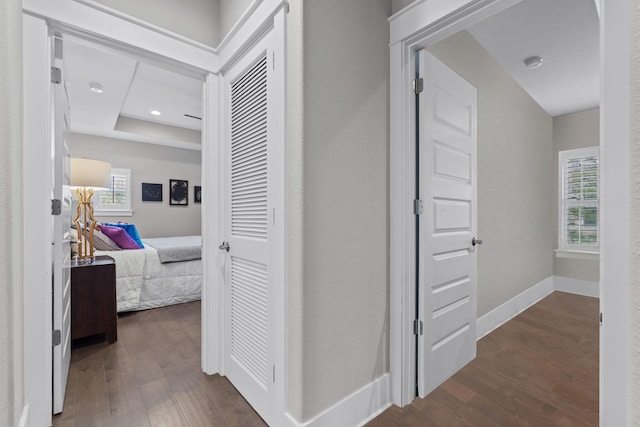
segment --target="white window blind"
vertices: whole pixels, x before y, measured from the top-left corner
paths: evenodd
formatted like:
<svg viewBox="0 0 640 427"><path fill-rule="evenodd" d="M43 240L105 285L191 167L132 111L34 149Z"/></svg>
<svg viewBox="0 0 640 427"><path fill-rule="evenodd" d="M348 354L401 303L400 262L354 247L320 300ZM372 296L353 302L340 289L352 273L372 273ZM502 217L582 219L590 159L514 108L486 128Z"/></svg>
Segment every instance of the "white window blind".
<svg viewBox="0 0 640 427"><path fill-rule="evenodd" d="M590 147L589 148L563 151L559 153L559 180L561 188L560 194L559 237L559 249L592 252L598 252L599 248L599 147Z"/></svg>
<svg viewBox="0 0 640 427"><path fill-rule="evenodd" d="M111 168L110 189L97 192L93 199L95 215L103 216L132 216L131 205L131 173L130 169L120 168Z"/></svg>

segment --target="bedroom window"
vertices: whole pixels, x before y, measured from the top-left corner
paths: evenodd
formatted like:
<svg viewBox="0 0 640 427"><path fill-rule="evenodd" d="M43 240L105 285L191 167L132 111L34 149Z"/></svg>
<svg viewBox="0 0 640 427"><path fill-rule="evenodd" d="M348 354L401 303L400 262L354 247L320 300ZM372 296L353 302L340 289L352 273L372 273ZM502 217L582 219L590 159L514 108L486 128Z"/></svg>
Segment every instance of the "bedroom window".
<svg viewBox="0 0 640 427"><path fill-rule="evenodd" d="M559 152L559 229L558 256L594 257L598 256L599 250L599 147L591 147L583 149L569 150Z"/></svg>
<svg viewBox="0 0 640 427"><path fill-rule="evenodd" d="M94 210L96 216L132 216L131 203L131 170L124 168L111 168L110 189L98 192L94 198Z"/></svg>

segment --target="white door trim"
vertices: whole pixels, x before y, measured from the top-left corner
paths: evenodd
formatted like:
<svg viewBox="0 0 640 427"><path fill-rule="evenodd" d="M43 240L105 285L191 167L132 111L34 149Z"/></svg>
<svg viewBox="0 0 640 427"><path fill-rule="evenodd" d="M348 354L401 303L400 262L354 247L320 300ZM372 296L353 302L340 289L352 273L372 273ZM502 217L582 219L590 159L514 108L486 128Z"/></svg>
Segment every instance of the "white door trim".
<svg viewBox="0 0 640 427"><path fill-rule="evenodd" d="M23 177L24 188L23 205L23 235L24 263L23 272L24 294L23 304L24 328L24 345L23 358L25 407L29 407L29 424L35 426L47 426L51 424L52 414L52 301L51 285L52 269L51 243L52 225L50 213L51 185L52 181L50 131L51 127L50 70L50 47L47 25L41 20L25 15L23 20L24 44L23 56L24 100ZM43 385L42 378L49 382Z"/></svg>
<svg viewBox="0 0 640 427"><path fill-rule="evenodd" d="M632 2L628 0L595 0L600 3L601 65L600 141L601 159L601 217L602 239L600 263L600 302L605 321L601 326L600 355L600 425L626 425L629 413L628 373L631 367L629 339L630 264L629 253L630 232L629 205L631 192L629 167L630 133L630 49L631 29L629 12ZM415 68L413 51L433 43L514 4L520 0L422 0L414 3L390 18L390 182L390 362L392 398L394 403L402 406L412 402L415 386L412 358L415 350L410 332L415 296L411 288L415 282L414 238L415 234L414 219L411 210L415 175L413 151L415 120L412 113L413 97L410 90Z"/></svg>
<svg viewBox="0 0 640 427"><path fill-rule="evenodd" d="M600 300L603 322L600 329L600 426L632 425L631 417L635 403L631 401L631 386L633 359L630 342L631 334L631 324L630 303L632 299L630 271L631 267L630 242L631 230L630 204L632 191L638 192L631 187L630 159L631 147L631 61L631 19L636 3L630 0L600 0L600 71L601 75L600 102L600 195L601 199ZM637 355L635 365L637 373Z"/></svg>

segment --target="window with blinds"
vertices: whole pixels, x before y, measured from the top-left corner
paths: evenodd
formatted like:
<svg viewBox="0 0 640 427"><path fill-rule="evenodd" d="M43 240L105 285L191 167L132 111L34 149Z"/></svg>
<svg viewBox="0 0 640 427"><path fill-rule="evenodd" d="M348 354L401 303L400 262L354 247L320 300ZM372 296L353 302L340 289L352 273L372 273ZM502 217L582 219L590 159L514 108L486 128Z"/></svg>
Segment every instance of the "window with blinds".
<svg viewBox="0 0 640 427"><path fill-rule="evenodd" d="M599 244L599 147L590 147L583 149L560 151L559 156L559 164L560 168L559 181L561 186L560 199L559 249L594 252L598 252Z"/></svg>
<svg viewBox="0 0 640 427"><path fill-rule="evenodd" d="M132 215L131 206L131 173L130 169L120 168L111 168L110 189L98 192L93 198L94 208L95 214L105 216L113 215L122 216L128 216Z"/></svg>

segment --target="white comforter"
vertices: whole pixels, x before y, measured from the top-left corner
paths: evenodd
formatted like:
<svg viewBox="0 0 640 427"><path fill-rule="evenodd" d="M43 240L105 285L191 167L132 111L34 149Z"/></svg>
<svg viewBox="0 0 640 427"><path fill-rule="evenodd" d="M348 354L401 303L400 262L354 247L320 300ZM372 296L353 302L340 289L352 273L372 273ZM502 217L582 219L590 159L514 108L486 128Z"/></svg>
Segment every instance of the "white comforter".
<svg viewBox="0 0 640 427"><path fill-rule="evenodd" d="M117 312L147 309L201 299L202 277L202 260L194 260L182 262L161 263L156 249L149 247L145 244L146 248L137 250L109 251L95 251L95 255L106 255L112 257L116 263L116 284Z"/></svg>

